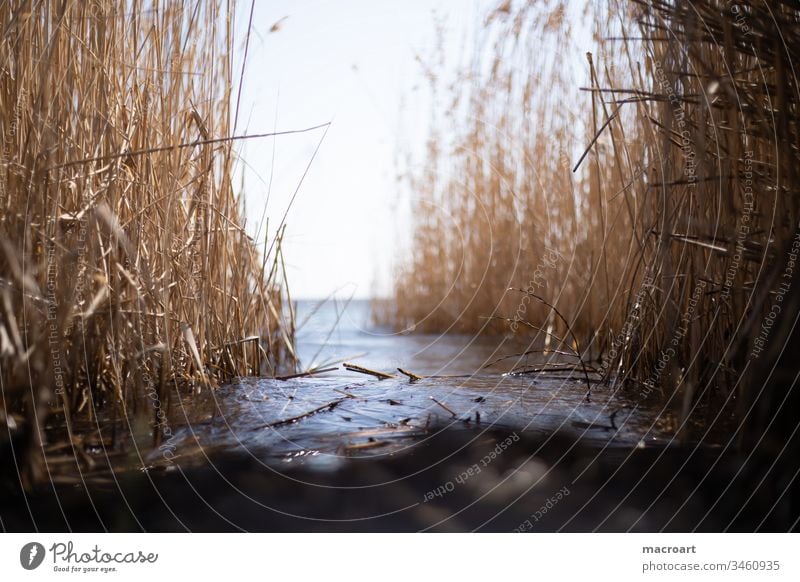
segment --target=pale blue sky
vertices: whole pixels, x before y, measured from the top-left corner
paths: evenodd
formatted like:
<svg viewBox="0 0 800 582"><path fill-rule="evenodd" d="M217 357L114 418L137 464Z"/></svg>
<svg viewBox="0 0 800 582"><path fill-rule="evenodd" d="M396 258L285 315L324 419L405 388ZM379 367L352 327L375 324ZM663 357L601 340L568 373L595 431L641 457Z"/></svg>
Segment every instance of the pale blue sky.
<svg viewBox="0 0 800 582"><path fill-rule="evenodd" d="M398 143L413 148L422 147L430 108L416 55L429 56L435 45L434 10L446 24L445 50L454 65L460 59L460 49L476 19L491 2L474 0L306 0L257 2L237 134L308 127L329 121L333 122L289 213L285 250L292 293L296 297L322 297L337 291L339 296L385 294L390 283L392 263L399 257L410 228L406 204L397 201L395 154ZM243 142L239 145L244 161L248 231L256 233L270 191L267 207L271 231L279 223L323 132ZM238 28L243 31L251 5L240 2ZM280 20L279 30L270 33L271 26Z"/></svg>

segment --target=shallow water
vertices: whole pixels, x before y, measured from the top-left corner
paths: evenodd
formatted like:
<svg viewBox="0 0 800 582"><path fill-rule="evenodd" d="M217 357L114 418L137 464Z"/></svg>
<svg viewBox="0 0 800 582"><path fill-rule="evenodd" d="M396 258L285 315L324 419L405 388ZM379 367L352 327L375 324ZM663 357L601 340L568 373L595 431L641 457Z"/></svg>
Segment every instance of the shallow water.
<svg viewBox="0 0 800 582"><path fill-rule="evenodd" d="M285 380L248 378L210 393L191 396L191 415L174 414L174 437L166 444L183 460L225 450L242 452L269 464L281 465L302 463L321 468L336 467L346 458L394 455L443 429L489 427L544 436L560 432L592 446L644 446L666 442L667 438L650 424L654 414L594 383L589 394L584 376L567 374L511 376L501 371L523 363L516 358L485 369L485 364L520 349L505 339L451 335L398 334L369 325L369 303L361 301L348 304L299 302L297 348L303 368L337 365L344 360L375 370L397 374L396 378L382 380L342 369L314 377ZM413 382L395 371L399 367L427 377ZM163 459L163 449L152 451L147 460L157 465Z"/></svg>
<svg viewBox="0 0 800 582"><path fill-rule="evenodd" d="M377 370L394 371L399 367L426 375L449 374L472 374L480 371L481 367L519 348L503 338L453 334L400 333L371 324L369 300L355 300L350 302L324 302L301 301L297 303L297 348L303 368L319 367L328 362L349 361ZM496 365L491 371L504 369Z"/></svg>
<svg viewBox="0 0 800 582"><path fill-rule="evenodd" d="M49 475L52 482L30 494L17 489L0 498L0 519L9 531L385 531L731 531L780 530L796 527L797 510L788 497L760 494L783 487L781 474L770 477L772 457L741 457L733 448L675 442L649 423L660 416L594 383L588 396L585 378L553 375L510 376L482 365L501 354L520 350L501 339L454 336L396 335L369 326L367 305L354 303L342 316L329 304L298 333L298 350L306 366L346 360L389 373L399 366L430 377L413 382L402 376L384 380L343 371L285 381L252 377L215 390L186 396L171 409L170 428L173 436L156 449L147 419L117 427L114 454L96 445ZM300 318L312 307L301 303Z"/></svg>

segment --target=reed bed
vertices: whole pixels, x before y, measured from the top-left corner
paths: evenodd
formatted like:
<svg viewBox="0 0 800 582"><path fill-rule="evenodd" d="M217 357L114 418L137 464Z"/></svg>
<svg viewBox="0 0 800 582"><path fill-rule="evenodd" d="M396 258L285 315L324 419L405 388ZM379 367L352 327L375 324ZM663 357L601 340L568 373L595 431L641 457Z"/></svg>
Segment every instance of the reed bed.
<svg viewBox="0 0 800 582"><path fill-rule="evenodd" d="M635 119L636 107L620 110L620 103L602 93L578 94L582 82L589 88L602 83L618 83L623 58L607 54L603 43L591 56L581 51L579 39L592 32L594 14L559 1L524 3L516 8L506 1L490 12L476 45L478 53L456 79L439 78L432 68L429 79L437 106L424 160L407 160L406 168L422 167L422 171L404 171L405 188L421 201L416 205L413 256L397 275L395 323L399 328L519 333L536 336L547 345L576 344L569 330L595 344L607 345L606 337L595 337L605 322L622 320L627 304L614 300L626 294L636 274L631 266L637 259L632 247L638 210L629 190L619 186L639 172L644 147L625 125L610 124L601 132L608 119ZM593 149L572 172L589 141L599 133ZM565 312L567 322L558 320L557 311Z"/></svg>
<svg viewBox="0 0 800 582"><path fill-rule="evenodd" d="M0 4L0 133L4 137L0 170L0 340L1 424L24 458L24 479L33 481L47 469L42 457L45 425L63 424L73 442L81 441L79 426L101 430L107 420L148 417L156 444L163 435L171 407L181 389L212 387L233 377L294 368L293 333L286 300L280 240L262 241L271 252L265 256L244 229L241 200L233 184L236 91L241 72L233 69L233 5L225 2L66 0L62 2L7 1Z"/></svg>
<svg viewBox="0 0 800 582"><path fill-rule="evenodd" d="M653 241L645 263L655 282L650 293L653 307L644 311L639 324L641 346L621 353L621 367L643 383L642 394L656 391L685 427L691 418L700 416L704 427L732 417L735 427L727 433L748 447L763 446L773 455L797 449L796 416L798 401L796 382L797 364L781 354L797 344L795 325L800 309L795 258L800 242L800 202L798 198L798 106L800 99L794 65L800 57L800 40L796 34L800 20L800 8L793 2L755 4L704 0L689 4L656 2L639 5L638 15L655 99L649 100L644 123L653 133L647 144L647 156L660 171L647 193L649 238Z"/></svg>
<svg viewBox="0 0 800 582"><path fill-rule="evenodd" d="M788 436L793 423L784 404L797 401L789 372L797 368L779 354L792 336L799 307L794 263L798 238L798 90L794 67L800 58L799 9L790 1L757 6L713 0L691 2L604 2L585 9L569 2L501 2L489 13L470 64L455 81L429 75L440 114L433 117L426 160L412 160L402 169L406 187L416 199L413 255L398 274L393 320L397 328L522 334L531 351L578 353L585 360L594 360L603 380L644 400L658 401L677 434L703 439L715 425L733 424L740 440L758 440L766 434ZM577 54L587 33L594 37L590 55Z"/></svg>

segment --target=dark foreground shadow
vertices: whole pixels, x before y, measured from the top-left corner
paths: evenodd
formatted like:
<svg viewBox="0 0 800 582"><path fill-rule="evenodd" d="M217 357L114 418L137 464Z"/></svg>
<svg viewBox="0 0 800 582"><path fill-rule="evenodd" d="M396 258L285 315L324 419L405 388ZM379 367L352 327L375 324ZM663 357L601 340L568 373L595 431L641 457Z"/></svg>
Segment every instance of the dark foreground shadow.
<svg viewBox="0 0 800 582"><path fill-rule="evenodd" d="M436 432L404 453L378 458L354 458L329 471L303 466L280 472L246 456L226 454L197 467L126 473L105 484L43 486L24 494L5 473L0 514L5 531L349 531L533 531L537 532L638 531L785 531L797 529L800 506L796 480L800 459L756 453L748 457L718 448L701 447L609 448L584 447L572 437L554 435L549 438L500 431L455 430Z"/></svg>

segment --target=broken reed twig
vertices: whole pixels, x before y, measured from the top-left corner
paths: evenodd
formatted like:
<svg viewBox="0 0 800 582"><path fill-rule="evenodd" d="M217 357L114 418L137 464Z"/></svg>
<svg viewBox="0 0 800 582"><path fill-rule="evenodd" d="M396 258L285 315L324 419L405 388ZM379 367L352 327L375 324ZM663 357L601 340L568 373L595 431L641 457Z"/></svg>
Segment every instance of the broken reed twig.
<svg viewBox="0 0 800 582"><path fill-rule="evenodd" d="M417 198L412 258L396 277L393 325L398 329L480 332L542 330L548 339L575 335L583 340L581 355L602 357L602 374L633 394L652 393L683 419L726 405L736 414L720 414L717 419L738 417L755 443L761 429L771 431L775 443L789 441L797 422L781 413L779 390L761 390L765 382L741 380L743 372L769 378L770 367L753 366L748 356L763 350L753 342L775 300L781 268L785 268L800 217L798 137L800 98L790 65L800 59L800 38L791 33L800 19L798 3L747 4L745 23L734 21L723 0L698 0L692 3L635 1L625 7L600 3L585 11L584 24L601 33L591 48L605 66L588 65L589 93L578 92L566 72L582 65L584 44L576 41L575 15L565 19L564 2L516 2L508 19L489 15L475 38L480 51L460 73L464 79L481 79L479 87L431 75L429 82L435 105L464 104L446 116L432 116L428 147L416 169L407 169L402 181ZM555 288L570 327L555 317L543 329L527 322L551 318L544 307L507 302L502 292L510 278L515 287ZM575 165L570 162L575 143L590 143ZM780 319L790 323L800 307L794 299ZM451 178L432 180L444 165L453 169ZM562 103L572 97L592 107L568 107ZM771 340L773 360L782 342ZM727 240L702 234L728 232ZM783 339L794 332L779 325ZM589 167L581 163L590 155L595 157ZM661 362L667 344L672 356ZM441 51L431 59L447 59Z"/></svg>
<svg viewBox="0 0 800 582"><path fill-rule="evenodd" d="M591 393L591 387L586 366L577 336L573 330L571 325L556 307L539 295L529 290L515 289L513 287L508 290L516 290L521 292L543 304L552 310L565 326L566 330L572 337L575 343L574 352L578 358L584 373L587 389L587 393Z"/></svg>
<svg viewBox="0 0 800 582"><path fill-rule="evenodd" d="M277 376L272 379L276 380L285 381L287 380L313 376L319 374L335 371L339 369L338 367L326 367L328 368L315 369L311 369L306 371L293 374L285 375L281 376Z"/></svg>
<svg viewBox="0 0 800 582"><path fill-rule="evenodd" d="M352 394L336 388L332 389L338 393L342 394L346 398L350 399L354 399L358 397Z"/></svg>
<svg viewBox="0 0 800 582"><path fill-rule="evenodd" d="M509 359L522 357L538 353L543 354L554 354L569 357L579 357L573 352L564 351L550 348L548 349L533 349L520 352L499 357L482 366L482 369L490 367L496 364ZM590 369L590 371L594 371L594 369Z"/></svg>
<svg viewBox="0 0 800 582"><path fill-rule="evenodd" d="M103 162L123 158L133 157L188 148L252 139L282 136L305 133L330 126L331 121L313 126L296 130L288 130L264 133L204 139L163 146L159 146L138 150L134 150L101 156L72 160L43 169L46 172L63 169L73 166L97 162Z"/></svg>
<svg viewBox="0 0 800 582"><path fill-rule="evenodd" d="M315 129L237 136L232 116L234 29L220 30L219 23L232 18L233 3L210 0L189 11L179 0L164 0L157 10L122 11L119 0L95 0L91 3L63 2L55 14L51 3L33 3L21 12L14 3L0 2L0 70L0 127L6 137L0 175L3 215L0 227L0 279L3 283L0 325L0 382L4 387L3 412L22 415L34 442L21 458L25 485L47 476L41 449L36 442L45 427L66 424L69 437L77 426L92 425L101 417L130 420L136 414L165 429L175 392L188 388L197 378L213 387L236 377L260 373L263 362L275 376L292 368L291 321L285 314L287 296L283 266L268 267L280 253L282 232L268 240L270 252L263 254L244 229L242 193L234 189L233 145L248 139ZM37 333L24 332L25 342L17 342L19 321ZM146 396L152 388L158 400Z"/></svg>
<svg viewBox="0 0 800 582"><path fill-rule="evenodd" d="M580 366L576 364L551 364L547 365L528 367L511 370L506 374L516 376L538 373L555 372L561 371L568 372L579 372L583 373L584 369ZM599 375L598 371L593 371L592 373ZM586 381L585 376L582 380Z"/></svg>
<svg viewBox="0 0 800 582"><path fill-rule="evenodd" d="M411 383L424 379L424 376L421 376L405 370L401 368L398 367L397 370L402 374L408 377Z"/></svg>
<svg viewBox="0 0 800 582"><path fill-rule="evenodd" d="M345 362L342 366L347 370L353 372L369 375L376 377L380 380L396 378L396 376L391 374L386 373L373 370L351 363Z"/></svg>
<svg viewBox="0 0 800 582"><path fill-rule="evenodd" d="M292 424L299 421L310 417L324 411L332 411L342 402L347 399L343 397L332 401L328 403L306 412L293 417L280 420L269 423L263 426L263 428L272 428L288 424Z"/></svg>
<svg viewBox="0 0 800 582"><path fill-rule="evenodd" d="M455 419L458 415L450 408L432 396L428 397L436 404L445 410L452 415Z"/></svg>
<svg viewBox="0 0 800 582"><path fill-rule="evenodd" d="M572 170L573 174L577 171L581 164L600 136L606 128L616 117L621 105L619 105L598 130L575 165Z"/></svg>

